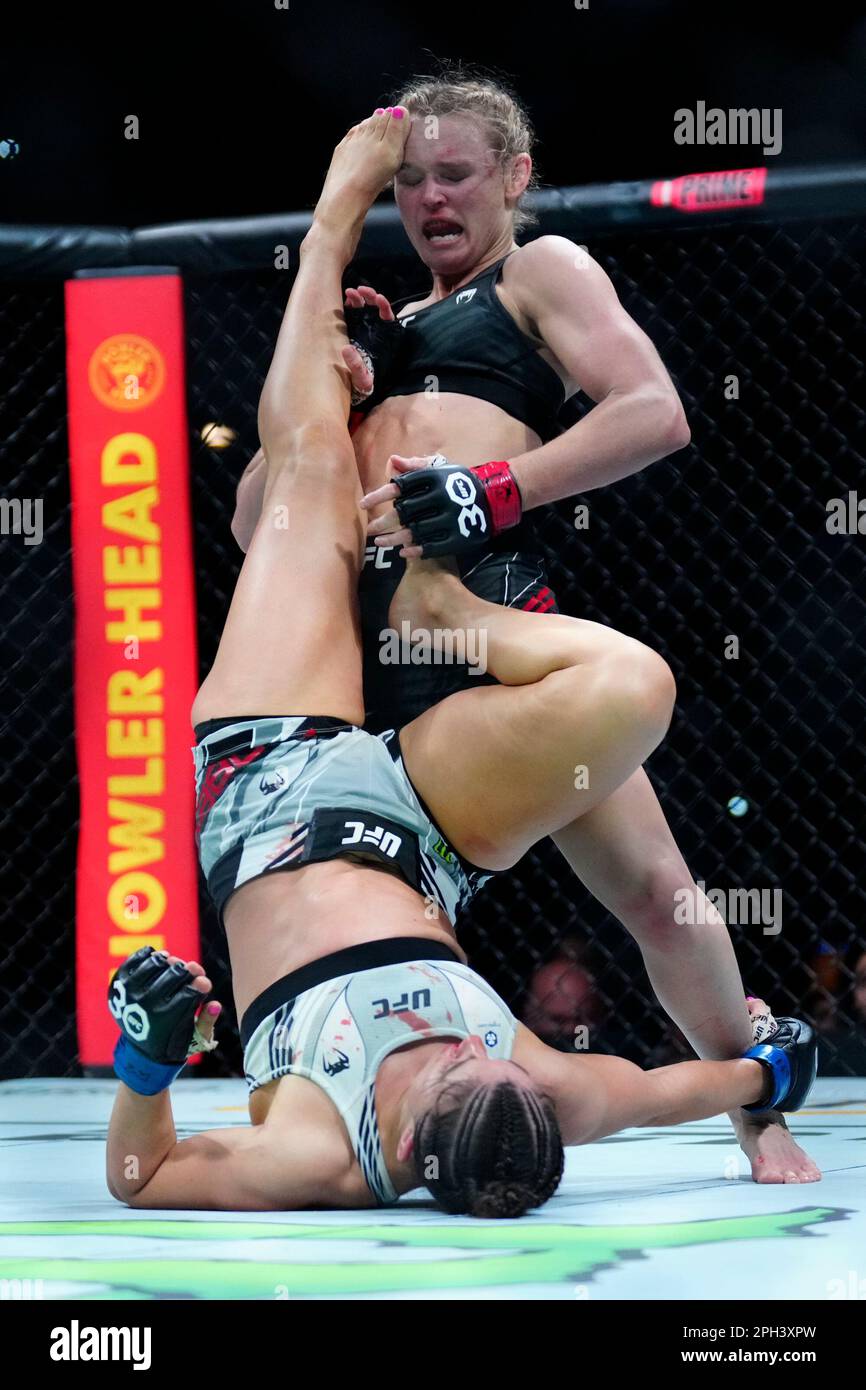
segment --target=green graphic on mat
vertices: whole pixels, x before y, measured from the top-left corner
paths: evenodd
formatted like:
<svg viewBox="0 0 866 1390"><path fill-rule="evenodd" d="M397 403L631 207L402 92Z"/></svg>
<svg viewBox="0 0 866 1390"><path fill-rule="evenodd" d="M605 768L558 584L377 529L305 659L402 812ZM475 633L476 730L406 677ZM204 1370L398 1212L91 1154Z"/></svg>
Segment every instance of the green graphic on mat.
<svg viewBox="0 0 866 1390"><path fill-rule="evenodd" d="M526 1221L488 1226L353 1224L327 1226L287 1222L184 1220L161 1219L0 1223L0 1279L42 1281L44 1297L110 1299L177 1298L272 1300L297 1296L339 1296L427 1290L459 1290L499 1286L579 1283L621 1263L660 1250L803 1234L807 1228L845 1216L839 1209L818 1207L779 1213L678 1223L614 1226L557 1225ZM14 1239L19 1249L25 1242L32 1255L3 1257L3 1240ZM154 1252L135 1254L136 1240L149 1243ZM92 1256L93 1242L118 1252Z"/></svg>

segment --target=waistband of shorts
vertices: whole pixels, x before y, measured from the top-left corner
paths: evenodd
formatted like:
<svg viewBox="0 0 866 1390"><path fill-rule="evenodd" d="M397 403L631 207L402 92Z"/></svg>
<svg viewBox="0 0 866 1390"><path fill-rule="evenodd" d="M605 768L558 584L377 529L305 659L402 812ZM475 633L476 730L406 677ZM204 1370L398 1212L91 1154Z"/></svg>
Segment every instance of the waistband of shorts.
<svg viewBox="0 0 866 1390"><path fill-rule="evenodd" d="M204 721L195 725L196 753L204 765L223 757L238 754L264 744L275 744L288 739L309 739L319 736L330 737L339 732L356 729L360 727L333 716L234 716Z"/></svg>
<svg viewBox="0 0 866 1390"><path fill-rule="evenodd" d="M458 953L443 943L426 938L398 937L358 944L327 955L300 968L277 980L261 993L246 1009L240 1024L240 1036L244 1049L260 1023L288 1001L317 986L339 976L358 973L388 965L420 960L446 960L462 964Z"/></svg>

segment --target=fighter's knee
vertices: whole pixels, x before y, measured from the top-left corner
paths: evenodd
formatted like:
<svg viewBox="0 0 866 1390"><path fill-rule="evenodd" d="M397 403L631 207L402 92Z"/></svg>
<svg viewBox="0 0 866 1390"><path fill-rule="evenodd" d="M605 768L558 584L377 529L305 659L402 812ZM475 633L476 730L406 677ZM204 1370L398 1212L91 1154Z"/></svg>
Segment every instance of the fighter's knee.
<svg viewBox="0 0 866 1390"><path fill-rule="evenodd" d="M688 910L689 896L697 890L679 854L648 846L645 861L633 874L623 877L616 906L616 915L640 943L653 945L654 949L663 949L668 945L674 947L682 938L684 924L691 920Z"/></svg>
<svg viewBox="0 0 866 1390"><path fill-rule="evenodd" d="M650 701L663 711L668 723L676 701L676 684L673 672L668 664L661 655L643 644L639 644L640 648L639 662L641 679L643 683L644 692Z"/></svg>
<svg viewBox="0 0 866 1390"><path fill-rule="evenodd" d="M633 642L624 653L617 652L609 659L605 674L614 706L622 709L624 717L632 721L638 721L660 742L670 725L676 698L676 685L674 675L666 661L657 653L640 643Z"/></svg>
<svg viewBox="0 0 866 1390"><path fill-rule="evenodd" d="M286 467L293 471L310 470L325 477L334 471L339 476L350 476L354 467L354 452L346 425L336 420L322 418L282 426L269 440L267 453L271 470Z"/></svg>

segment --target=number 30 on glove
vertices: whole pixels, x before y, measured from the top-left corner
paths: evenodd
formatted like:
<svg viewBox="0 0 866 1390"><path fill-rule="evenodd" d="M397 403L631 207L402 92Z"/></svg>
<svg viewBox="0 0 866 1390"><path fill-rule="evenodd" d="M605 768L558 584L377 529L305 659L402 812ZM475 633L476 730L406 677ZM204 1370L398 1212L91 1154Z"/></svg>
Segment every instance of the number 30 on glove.
<svg viewBox="0 0 866 1390"><path fill-rule="evenodd" d="M474 550L503 531L517 525L522 515L522 501L519 489L507 462L490 462L469 468L453 465L438 454L429 468L422 468L391 480L400 493L393 506L403 526L410 530L415 544L423 547L423 558L462 554Z"/></svg>
<svg viewBox="0 0 866 1390"><path fill-rule="evenodd" d="M208 996L193 987L191 974L181 962L170 963L147 945L131 955L113 976L108 993L108 1008L122 1029L114 1054L115 1074L133 1090L144 1095L154 1095L170 1086L191 1055L215 1049L217 1043L204 1038L196 1025L196 1016Z"/></svg>

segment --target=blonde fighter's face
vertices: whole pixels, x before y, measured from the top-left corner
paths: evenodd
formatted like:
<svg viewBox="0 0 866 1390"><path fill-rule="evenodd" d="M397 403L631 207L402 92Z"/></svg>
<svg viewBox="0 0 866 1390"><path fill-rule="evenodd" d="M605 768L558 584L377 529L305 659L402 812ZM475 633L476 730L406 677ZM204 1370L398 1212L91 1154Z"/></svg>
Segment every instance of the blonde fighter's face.
<svg viewBox="0 0 866 1390"><path fill-rule="evenodd" d="M403 163L394 180L395 199L407 234L418 255L434 274L457 280L494 250L511 243L512 213L505 199L515 200L527 185L531 170L529 155L516 155L505 169L490 148L484 126L473 117L455 115L440 117L414 117Z"/></svg>

